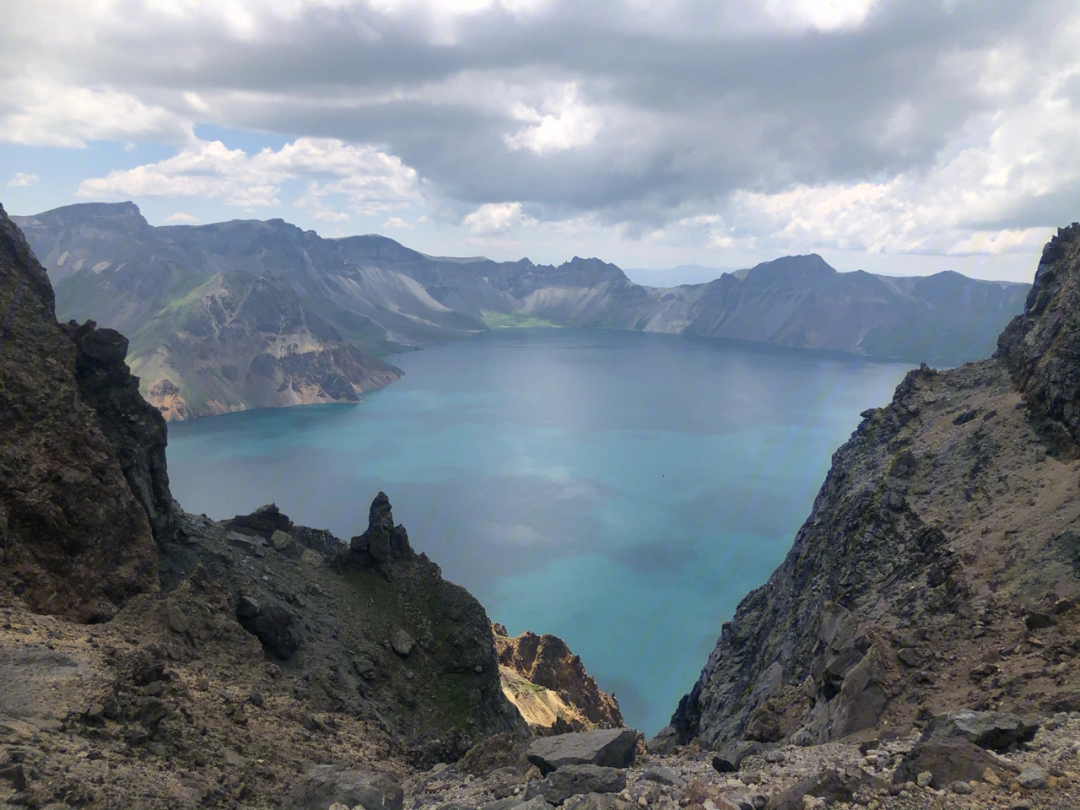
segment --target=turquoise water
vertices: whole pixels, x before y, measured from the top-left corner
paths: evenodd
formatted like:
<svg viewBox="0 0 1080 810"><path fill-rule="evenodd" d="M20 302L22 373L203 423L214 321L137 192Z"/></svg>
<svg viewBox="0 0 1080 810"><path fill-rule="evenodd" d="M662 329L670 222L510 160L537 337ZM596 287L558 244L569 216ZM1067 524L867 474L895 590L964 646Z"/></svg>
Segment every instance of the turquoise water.
<svg viewBox="0 0 1080 810"><path fill-rule="evenodd" d="M408 528L413 547L439 563L446 577L467 587L513 635L527 629L563 637L604 689L616 693L628 723L650 734L665 726L681 695L691 688L725 621L748 590L761 585L785 555L828 468L831 454L857 426L860 410L885 404L908 366L711 339L618 332L529 329L491 332L463 342L393 357L407 376L358 405L332 405L256 411L170 425L169 467L174 494L186 509L221 519L274 501L298 523L329 529L345 540L365 529L368 504L380 488L390 496L396 519Z"/></svg>

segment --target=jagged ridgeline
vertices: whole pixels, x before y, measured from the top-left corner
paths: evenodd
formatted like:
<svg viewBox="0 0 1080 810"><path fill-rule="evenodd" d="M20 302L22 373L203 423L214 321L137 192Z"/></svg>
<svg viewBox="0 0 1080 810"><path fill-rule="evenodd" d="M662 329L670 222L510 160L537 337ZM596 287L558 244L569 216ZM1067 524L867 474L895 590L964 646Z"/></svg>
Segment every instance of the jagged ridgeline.
<svg viewBox="0 0 1080 810"><path fill-rule="evenodd" d="M375 358L385 353L468 336L489 328L522 325L573 326L710 336L950 365L988 357L1003 326L1021 310L1029 285L973 280L951 271L923 278L893 278L861 272L839 273L816 255L786 257L700 284L660 289L633 284L616 265L579 257L558 266L426 256L379 235L326 239L279 220L230 222L201 226L151 227L133 203L87 203L16 219L55 283L60 319L93 320L131 336L129 363L142 381L143 394L171 420L254 407L356 400L362 392L392 382L401 372Z"/></svg>
<svg viewBox="0 0 1080 810"><path fill-rule="evenodd" d="M993 358L940 373L924 366L906 376L887 407L868 410L850 440L834 454L832 467L782 566L738 606L691 692L681 702L671 722L683 742L699 737L711 745L734 741L821 743L861 732L908 729L936 715L958 709L1048 713L1080 710L1077 632L1080 628L1080 309L1080 224L1059 231L1045 249L1024 312L1005 329Z"/></svg>
<svg viewBox="0 0 1080 810"><path fill-rule="evenodd" d="M252 782L263 760L275 763L274 776L261 775L261 786L242 789L266 798L292 781L300 765L363 755L372 761L391 755L419 764L455 760L483 739L519 741L529 733L525 720L504 694L490 621L483 607L464 589L444 580L436 563L413 551L405 528L394 523L389 499L381 492L368 509L366 530L346 543L325 531L295 525L273 505L221 522L185 513L171 498L165 460L166 424L161 412L144 401L124 361L128 341L114 330L57 323L49 280L17 228L0 207L0 610L7 618L0 667L4 682L0 718L19 717L57 724L57 714L131 766L115 795L133 795L163 776L219 757ZM615 710L607 725L622 725L616 708L561 645L584 700ZM26 626L16 646L7 643L13 620ZM154 756L154 765L135 767L140 752ZM68 620L29 619L26 609ZM14 727L0 723L0 738L8 739ZM70 621L95 624L92 634ZM34 685L48 677L51 691Z"/></svg>

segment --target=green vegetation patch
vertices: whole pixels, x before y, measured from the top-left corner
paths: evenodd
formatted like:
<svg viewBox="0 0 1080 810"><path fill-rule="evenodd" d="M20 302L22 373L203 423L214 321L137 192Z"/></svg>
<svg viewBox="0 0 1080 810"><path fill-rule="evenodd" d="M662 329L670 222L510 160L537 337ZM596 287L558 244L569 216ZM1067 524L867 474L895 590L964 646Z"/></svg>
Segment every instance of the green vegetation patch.
<svg viewBox="0 0 1080 810"><path fill-rule="evenodd" d="M486 326L491 329L540 327L549 328L558 328L562 325L548 320L533 317L521 314L507 314L490 311L483 311L482 319Z"/></svg>

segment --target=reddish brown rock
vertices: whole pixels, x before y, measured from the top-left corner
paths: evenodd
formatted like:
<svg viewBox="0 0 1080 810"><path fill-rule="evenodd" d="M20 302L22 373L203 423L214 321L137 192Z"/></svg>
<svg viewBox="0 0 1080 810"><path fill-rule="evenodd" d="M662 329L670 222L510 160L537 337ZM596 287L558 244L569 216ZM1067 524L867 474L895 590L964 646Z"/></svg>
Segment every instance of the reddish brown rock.
<svg viewBox="0 0 1080 810"><path fill-rule="evenodd" d="M508 637L504 628L496 623L493 627L496 652L503 673L504 691L532 725L551 726L560 719L569 727L565 729L579 731L595 728L618 728L624 725L617 700L603 692L585 669L579 656L573 654L563 640L552 635L539 636L528 631L514 638ZM514 689L515 675L533 685L554 693L555 698L544 701L544 695L531 690L532 694ZM535 712L528 706L538 700L544 704Z"/></svg>

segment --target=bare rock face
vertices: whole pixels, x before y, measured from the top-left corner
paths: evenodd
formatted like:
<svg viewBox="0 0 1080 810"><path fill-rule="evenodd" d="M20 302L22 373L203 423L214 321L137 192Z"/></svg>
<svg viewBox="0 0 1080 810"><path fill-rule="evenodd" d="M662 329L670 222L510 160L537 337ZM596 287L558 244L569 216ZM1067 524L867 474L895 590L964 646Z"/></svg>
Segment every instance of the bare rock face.
<svg viewBox="0 0 1080 810"><path fill-rule="evenodd" d="M407 531L404 526L394 524L391 506L387 495L383 492L379 492L369 509L369 526L363 534L352 538L350 545L350 553L360 565L371 562L377 565L385 565L401 560L410 560L416 557L409 543Z"/></svg>
<svg viewBox="0 0 1080 810"><path fill-rule="evenodd" d="M626 768L634 762L638 734L634 729L600 729L587 732L570 733L535 739L528 747L527 758L545 774L567 766L587 765L608 768Z"/></svg>
<svg viewBox="0 0 1080 810"><path fill-rule="evenodd" d="M1012 372L1017 387L1024 396L1033 417L1042 420L1042 427L1053 435L1064 430L1074 443L1080 440L1080 286L1076 282L1076 268L1080 261L1080 224L1076 223L1060 230L1044 249L1033 286L1028 296L1024 313L1013 320L999 338L998 356Z"/></svg>
<svg viewBox="0 0 1080 810"><path fill-rule="evenodd" d="M596 682L586 671L579 656L573 654L563 640L552 635L537 635L529 631L510 639L501 625L495 624L493 630L496 652L502 673L503 691L532 726L542 728L553 728L557 722L563 730L583 731L598 728L618 728L624 726L617 700L601 691Z"/></svg>
<svg viewBox="0 0 1080 810"><path fill-rule="evenodd" d="M1080 494L1075 485L1080 410L1080 225L1061 230L1044 252L1025 313L1004 331L996 357L940 373L923 366L907 375L886 407L867 410L851 439L834 454L832 467L787 557L765 585L749 594L726 625L695 686L682 700L671 722L682 744L698 738L711 747L739 739L806 744L829 742L863 730L920 726L933 717L964 709L1017 714L1069 710L1080 703L1080 678L1069 663L1077 652L1061 654L1080 624L1080 535L1073 528L1080 519Z"/></svg>
<svg viewBox="0 0 1080 810"><path fill-rule="evenodd" d="M73 321L60 327L76 347L76 379L81 397L96 413L99 427L115 448L126 479L139 502L145 510L156 540L160 545L172 540L178 526L178 509L171 496L165 456L167 433L165 421L160 412L145 401L139 393L139 380L130 373L125 361L129 340L115 330L97 327L92 320L80 326Z"/></svg>
<svg viewBox="0 0 1080 810"><path fill-rule="evenodd" d="M46 275L17 229L0 207L0 434L3 438L0 460L0 576L37 611L64 615L81 622L109 619L133 594L156 590L154 524L167 531L168 492L162 455L160 471L154 469L152 445L140 456L127 440L150 423L151 416L138 409L126 409L118 402L99 402L86 382L87 368L96 364L109 375L126 377L125 383L135 384L111 350L112 334L98 335L90 324L74 340L55 320L53 294ZM117 419L133 416L137 421L121 429Z"/></svg>

